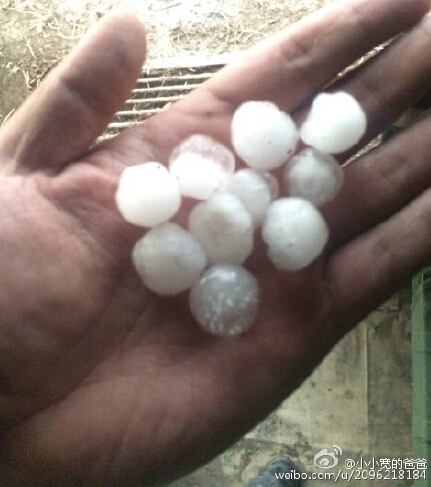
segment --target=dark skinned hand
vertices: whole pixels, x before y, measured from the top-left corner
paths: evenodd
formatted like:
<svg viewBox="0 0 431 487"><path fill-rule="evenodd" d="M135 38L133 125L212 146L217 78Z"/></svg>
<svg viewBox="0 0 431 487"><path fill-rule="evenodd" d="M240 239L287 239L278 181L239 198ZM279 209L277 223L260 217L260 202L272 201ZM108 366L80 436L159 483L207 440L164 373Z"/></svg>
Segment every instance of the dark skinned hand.
<svg viewBox="0 0 431 487"><path fill-rule="evenodd" d="M190 133L206 133L229 145L230 116L240 102L251 99L270 99L289 112L297 113L342 70L375 46L400 33L406 33L369 62L335 82L333 89L348 90L361 102L370 122L364 145L431 88L431 22L424 15L429 6L428 0L344 0L303 20L261 44L178 103L111 140L90 147L126 99L140 71L145 53L144 30L133 16L117 14L104 19L47 78L0 131L0 477L2 486L153 486L184 474L221 452L278 406L312 371L338 340L382 301L404 284L431 258L431 117L424 117L385 144L346 167L346 184L337 198L323 209L332 234L325 256L305 271L291 274L274 271L259 245L248 265L260 282L261 302L257 324L245 335L224 340L201 332L190 316L185 295L162 300L145 289L131 266L130 252L143 231L121 220L113 199L120 173L126 166L154 159L165 162L172 147Z"/></svg>

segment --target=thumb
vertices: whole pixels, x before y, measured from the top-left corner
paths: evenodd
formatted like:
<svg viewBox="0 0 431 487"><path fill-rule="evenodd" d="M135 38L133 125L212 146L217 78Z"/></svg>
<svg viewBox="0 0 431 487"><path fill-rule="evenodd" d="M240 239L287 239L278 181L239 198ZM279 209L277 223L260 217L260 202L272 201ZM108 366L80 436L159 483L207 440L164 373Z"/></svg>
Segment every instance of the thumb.
<svg viewBox="0 0 431 487"><path fill-rule="evenodd" d="M3 128L0 134L0 159L13 164L17 171L27 171L45 167L61 166L80 155L104 130L116 111L121 108L134 85L142 67L145 55L145 34L143 26L136 17L130 14L109 14L85 35L82 40L62 62L55 68L32 94Z"/></svg>

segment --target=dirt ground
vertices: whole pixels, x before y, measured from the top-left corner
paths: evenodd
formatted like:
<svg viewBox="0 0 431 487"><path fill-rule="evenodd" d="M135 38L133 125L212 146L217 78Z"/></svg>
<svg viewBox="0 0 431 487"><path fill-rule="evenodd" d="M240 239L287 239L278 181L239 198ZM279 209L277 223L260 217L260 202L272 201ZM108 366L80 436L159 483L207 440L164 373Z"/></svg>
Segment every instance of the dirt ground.
<svg viewBox="0 0 431 487"><path fill-rule="evenodd" d="M117 9L135 12L146 26L149 50L148 55L149 60L195 54L217 54L245 49L274 32L297 20L306 14L333 0L141 0L0 0L0 123L9 117L22 102L30 91L35 88L44 76L68 51L79 39L88 28L107 12Z"/></svg>

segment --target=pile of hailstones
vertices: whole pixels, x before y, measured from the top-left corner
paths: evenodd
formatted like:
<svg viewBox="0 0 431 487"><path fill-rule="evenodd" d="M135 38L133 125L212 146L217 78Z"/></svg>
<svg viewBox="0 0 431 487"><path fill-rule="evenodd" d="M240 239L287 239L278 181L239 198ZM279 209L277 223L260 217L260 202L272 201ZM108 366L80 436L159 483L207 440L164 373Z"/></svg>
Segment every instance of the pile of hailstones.
<svg viewBox="0 0 431 487"><path fill-rule="evenodd" d="M356 144L366 131L366 118L363 110L355 98L344 92L318 94L314 100L308 115L299 130L290 116L269 101L248 101L239 106L232 119L231 141L236 154L249 167L235 171L235 156L227 147L205 135L192 135L175 147L169 159L168 167L157 162L149 162L124 169L116 194L117 207L126 221L149 229L136 244L132 253L133 263L144 284L152 291L163 296L174 295L190 289L189 304L192 315L205 330L223 336L237 335L247 330L256 318L259 293L255 277L242 266L253 250L254 231L260 227L269 258L277 269L296 271L307 266L322 253L328 238L328 228L318 208L336 196L343 182L343 171L332 154L342 153ZM189 215L187 229L169 220L178 212L183 197L190 198L194 205ZM270 171L280 169L282 193L289 196L279 197L279 181ZM306 147L295 154L300 138Z"/></svg>

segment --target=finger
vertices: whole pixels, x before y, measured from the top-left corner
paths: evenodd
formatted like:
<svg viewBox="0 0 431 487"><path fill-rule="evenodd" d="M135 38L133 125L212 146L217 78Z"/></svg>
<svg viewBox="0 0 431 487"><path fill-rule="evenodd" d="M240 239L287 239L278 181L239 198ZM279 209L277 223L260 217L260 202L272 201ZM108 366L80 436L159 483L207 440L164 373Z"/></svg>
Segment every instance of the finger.
<svg viewBox="0 0 431 487"><path fill-rule="evenodd" d="M142 66L145 52L145 33L140 23L134 16L127 14L116 14L108 16L92 29L63 62L54 69L5 126L0 136L0 156L20 170L32 170L37 168L64 165L87 149L96 137L101 134L113 115L123 104L134 84Z"/></svg>
<svg viewBox="0 0 431 487"><path fill-rule="evenodd" d="M292 111L313 93L321 89L341 71L369 50L396 35L412 27L429 9L429 1L389 0L377 1L367 0L356 0L347 2L343 0L318 11L253 49L249 53L242 63L226 70L207 84L207 88L213 92L217 98L236 105L249 99L274 99L287 111Z"/></svg>
<svg viewBox="0 0 431 487"><path fill-rule="evenodd" d="M429 136L431 129L431 120L429 116L417 121L411 126L392 138L387 142L347 166L345 170L345 183L338 197L324 209L325 217L331 229L331 248L337 247L341 245L360 234L367 231L385 220L411 202L431 185L431 174L430 165L431 143Z"/></svg>
<svg viewBox="0 0 431 487"><path fill-rule="evenodd" d="M144 154L153 159L166 160L171 147L190 133L205 131L229 145L229 129L231 116L237 105L248 99L268 99L274 101L287 111L293 111L309 97L328 83L343 69L374 46L411 27L424 15L429 6L428 0L382 0L378 2L371 0L355 0L348 2L342 0L312 15L252 49L243 59L224 69L188 96L143 124L122 135L106 145L126 162L133 162Z"/></svg>
<svg viewBox="0 0 431 487"><path fill-rule="evenodd" d="M343 156L344 160L353 154L358 147L373 138L419 100L431 91L431 17L426 17L412 31L408 32L377 56L332 86L331 90L344 90L354 95L359 101L366 112L369 123L367 132L358 146Z"/></svg>
<svg viewBox="0 0 431 487"><path fill-rule="evenodd" d="M388 220L352 241L333 256L329 263L326 274L334 299L333 327L327 329L328 336L337 339L379 304L389 297L398 289L407 283L418 270L429 262L431 255L430 235L431 231L431 190L427 190L417 199Z"/></svg>
<svg viewBox="0 0 431 487"><path fill-rule="evenodd" d="M429 168L429 156L431 148L428 135L431 129L431 120L423 118L379 148L356 160L345 168L345 185L335 201L325 209L325 215L332 229L332 245L339 245L379 223L407 204L431 184L431 172ZM371 122L368 137L376 135L418 99L431 90L431 18L428 17L369 65L360 70L354 78L347 80L346 86L361 102ZM412 61L406 63L398 62L405 57Z"/></svg>
<svg viewBox="0 0 431 487"><path fill-rule="evenodd" d="M359 159L347 167L346 182L340 197L324 212L331 228L332 249L338 248L329 258L326 272L335 300L336 306L333 333L338 338L355 324L352 320L353 315L359 320L411 279L415 272L431 261L430 232L431 228L431 177L430 164L431 142L429 135L431 131L431 115L423 117L366 156Z"/></svg>

